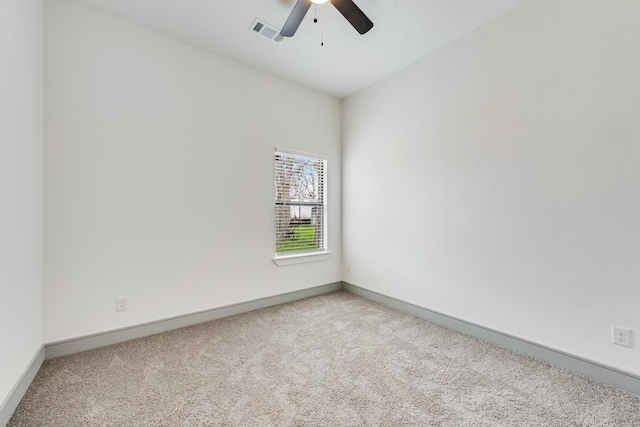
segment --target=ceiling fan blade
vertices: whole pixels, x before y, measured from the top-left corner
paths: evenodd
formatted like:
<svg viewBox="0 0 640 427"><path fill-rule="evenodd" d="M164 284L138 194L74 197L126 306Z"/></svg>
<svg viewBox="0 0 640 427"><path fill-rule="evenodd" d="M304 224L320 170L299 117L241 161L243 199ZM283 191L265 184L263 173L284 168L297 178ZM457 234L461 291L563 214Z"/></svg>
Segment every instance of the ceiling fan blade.
<svg viewBox="0 0 640 427"><path fill-rule="evenodd" d="M310 0L298 0L291 13L284 25L280 33L281 36L286 37L292 37L295 33L306 14L312 3Z"/></svg>
<svg viewBox="0 0 640 427"><path fill-rule="evenodd" d="M364 34L370 30L373 26L372 22L358 7L352 0L331 0L331 2L338 10L351 24L360 34Z"/></svg>

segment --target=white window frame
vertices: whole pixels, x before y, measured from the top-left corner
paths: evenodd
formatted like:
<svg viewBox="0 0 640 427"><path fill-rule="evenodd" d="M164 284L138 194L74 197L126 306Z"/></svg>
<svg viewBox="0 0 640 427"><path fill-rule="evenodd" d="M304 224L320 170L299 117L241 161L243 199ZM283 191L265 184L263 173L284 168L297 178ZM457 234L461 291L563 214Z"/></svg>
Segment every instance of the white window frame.
<svg viewBox="0 0 640 427"><path fill-rule="evenodd" d="M311 251L303 251L279 253L275 252L276 242L275 236L277 232L277 227L274 208L274 241L273 246L275 254L273 260L276 265L281 266L312 262L323 261L329 258L328 223L327 194L328 187L327 183L328 179L328 161L326 156L307 152L280 147L275 147L273 160L275 165L275 154L280 153L316 159L324 161L324 167L322 183L323 187L322 194L322 228L324 248ZM274 168L274 184L276 178Z"/></svg>

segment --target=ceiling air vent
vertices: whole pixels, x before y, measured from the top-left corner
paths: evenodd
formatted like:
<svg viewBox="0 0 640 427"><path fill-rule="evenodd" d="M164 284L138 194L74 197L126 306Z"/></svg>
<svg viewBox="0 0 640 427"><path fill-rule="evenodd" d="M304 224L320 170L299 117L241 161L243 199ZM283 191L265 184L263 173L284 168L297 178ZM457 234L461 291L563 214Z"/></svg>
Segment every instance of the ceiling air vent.
<svg viewBox="0 0 640 427"><path fill-rule="evenodd" d="M280 42L284 39L280 34L280 30L276 28L257 18L256 18L250 28L253 31L275 42Z"/></svg>

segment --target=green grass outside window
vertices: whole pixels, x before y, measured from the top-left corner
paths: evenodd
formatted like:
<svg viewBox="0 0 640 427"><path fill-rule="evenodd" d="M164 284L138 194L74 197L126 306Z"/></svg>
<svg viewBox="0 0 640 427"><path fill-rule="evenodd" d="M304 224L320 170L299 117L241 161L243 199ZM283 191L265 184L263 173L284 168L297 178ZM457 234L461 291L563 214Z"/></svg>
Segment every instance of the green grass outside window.
<svg viewBox="0 0 640 427"><path fill-rule="evenodd" d="M291 234L290 238L282 241L280 246L276 246L276 253L293 252L302 251L317 250L319 247L316 241L315 235L316 231L316 227L312 225L306 225L302 226L293 226L290 228Z"/></svg>

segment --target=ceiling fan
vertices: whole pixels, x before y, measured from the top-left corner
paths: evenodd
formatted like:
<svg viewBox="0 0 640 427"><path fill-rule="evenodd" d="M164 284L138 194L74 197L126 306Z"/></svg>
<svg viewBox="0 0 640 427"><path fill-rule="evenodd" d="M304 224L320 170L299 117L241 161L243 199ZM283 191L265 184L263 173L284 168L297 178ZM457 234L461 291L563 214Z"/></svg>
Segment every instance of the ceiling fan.
<svg viewBox="0 0 640 427"><path fill-rule="evenodd" d="M360 34L364 34L370 30L373 26L372 22L358 7L352 0L298 0L280 33L284 37L292 37L298 28L307 12L313 3L322 4L330 1L347 20Z"/></svg>

